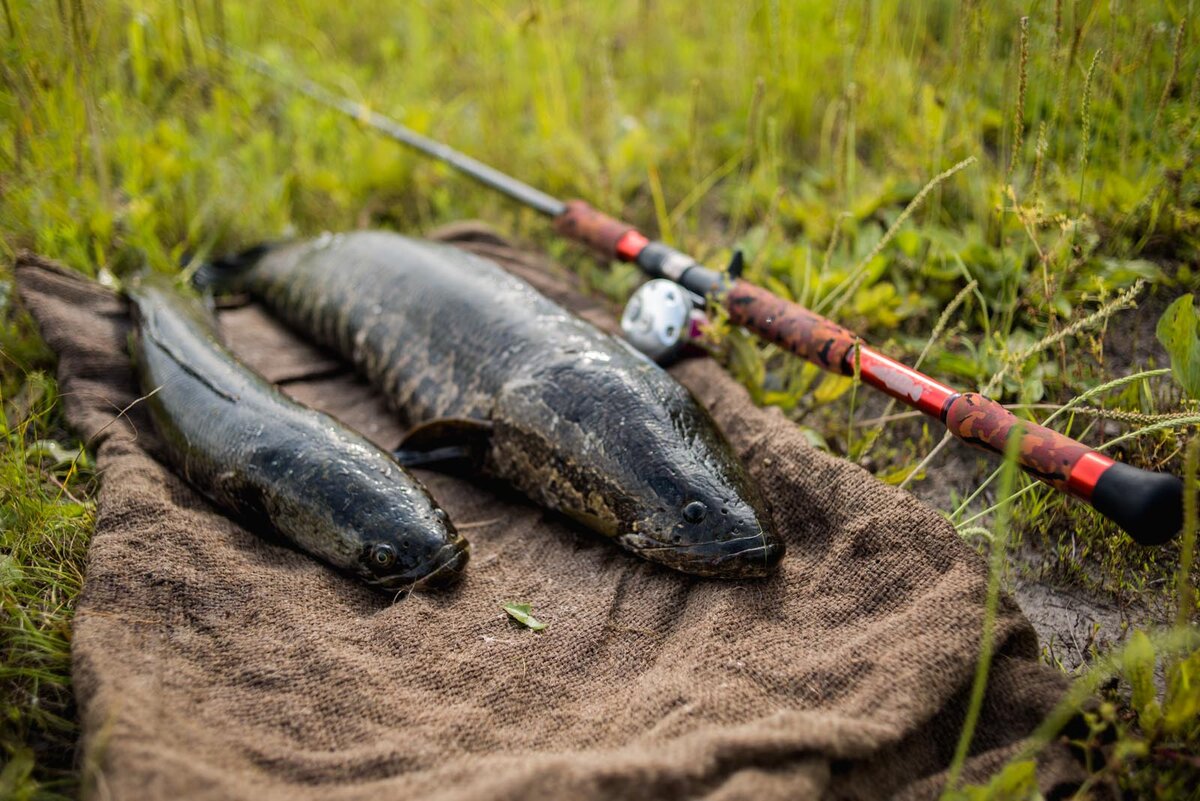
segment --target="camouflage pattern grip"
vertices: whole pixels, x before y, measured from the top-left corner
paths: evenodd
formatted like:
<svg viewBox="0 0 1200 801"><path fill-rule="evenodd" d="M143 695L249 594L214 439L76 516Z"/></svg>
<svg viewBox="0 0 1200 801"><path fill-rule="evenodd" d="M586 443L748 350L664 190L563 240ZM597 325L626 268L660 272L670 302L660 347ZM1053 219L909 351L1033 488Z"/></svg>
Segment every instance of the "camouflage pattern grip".
<svg viewBox="0 0 1200 801"><path fill-rule="evenodd" d="M953 434L973 446L1004 455L1008 438L1015 426L1021 426L1023 433L1018 461L1025 471L1055 488L1089 500L1093 482L1071 481L1073 468L1086 456L1088 469L1099 460L1094 468L1105 468L1112 462L1088 447L1056 431L1018 418L1001 404L980 394L967 392L953 396L944 412L944 422Z"/></svg>
<svg viewBox="0 0 1200 801"><path fill-rule="evenodd" d="M808 360L825 369L845 374L853 374L853 364L848 356L860 340L856 334L797 304L783 299L767 290L738 278L727 291L723 302L733 323L744 327L786 350Z"/></svg>
<svg viewBox="0 0 1200 801"><path fill-rule="evenodd" d="M1121 527L1136 541L1144 545L1157 545L1169 541L1182 528L1183 484L1176 476L1144 470L1118 462L1064 435L1039 425L1019 420L999 403L976 393L961 393L948 398L943 418L950 431L968 443L993 452L1003 453L1010 433L1018 424L1023 430L1018 461L1024 470L1047 484L1090 503L1095 509Z"/></svg>
<svg viewBox="0 0 1200 801"><path fill-rule="evenodd" d="M633 226L629 225L598 211L587 203L580 200L571 200L566 203L566 210L554 219L553 225L557 233L586 245L606 257L612 259L618 258L618 244L626 234L634 230Z"/></svg>

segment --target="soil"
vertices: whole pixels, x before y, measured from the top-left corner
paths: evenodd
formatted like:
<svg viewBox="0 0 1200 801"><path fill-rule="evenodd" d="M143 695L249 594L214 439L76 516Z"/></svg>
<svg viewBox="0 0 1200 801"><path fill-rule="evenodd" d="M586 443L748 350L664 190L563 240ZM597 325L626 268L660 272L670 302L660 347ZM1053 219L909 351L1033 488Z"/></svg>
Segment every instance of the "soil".
<svg viewBox="0 0 1200 801"><path fill-rule="evenodd" d="M1059 666L1070 673L1077 673L1099 654L1109 650L1123 640L1128 627L1138 623L1129 617L1129 609L1121 610L1099 595L1079 588L1058 587L1044 582L1019 579L1013 591L1013 595L1037 632L1045 661Z"/></svg>

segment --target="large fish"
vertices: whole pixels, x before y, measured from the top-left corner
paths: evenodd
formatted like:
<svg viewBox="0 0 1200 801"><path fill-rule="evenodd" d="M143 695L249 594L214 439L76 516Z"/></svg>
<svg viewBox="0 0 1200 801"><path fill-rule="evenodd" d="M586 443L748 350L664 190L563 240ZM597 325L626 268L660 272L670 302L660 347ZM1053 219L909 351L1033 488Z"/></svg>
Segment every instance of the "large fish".
<svg viewBox="0 0 1200 801"><path fill-rule="evenodd" d="M538 503L563 512L647 559L688 573L718 576L762 576L775 568L785 550L748 475L708 414L682 386L623 342L578 319L490 261L444 245L384 232L358 232L259 249L205 271L198 282L250 292L292 327L349 360L386 395L413 429L401 447L404 455L469 453L479 471L510 482Z"/></svg>
<svg viewBox="0 0 1200 801"><path fill-rule="evenodd" d="M149 273L127 290L135 323L130 349L150 413L171 462L187 481L225 511L256 524L266 524L301 549L386 591L405 591L418 584L439 585L456 578L468 560L468 546L422 485L388 454L329 417L288 399L241 363L221 345L210 315L197 299L181 295L166 278Z"/></svg>

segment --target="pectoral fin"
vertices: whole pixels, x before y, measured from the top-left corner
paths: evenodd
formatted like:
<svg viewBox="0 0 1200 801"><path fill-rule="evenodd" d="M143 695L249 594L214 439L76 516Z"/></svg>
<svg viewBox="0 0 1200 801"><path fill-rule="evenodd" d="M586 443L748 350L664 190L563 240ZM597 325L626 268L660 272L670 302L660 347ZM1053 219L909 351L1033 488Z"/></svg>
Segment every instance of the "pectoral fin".
<svg viewBox="0 0 1200 801"><path fill-rule="evenodd" d="M393 455L405 467L423 467L439 469L475 469L482 463L490 443L492 424L482 420L463 418L442 418L419 425L407 434Z"/></svg>

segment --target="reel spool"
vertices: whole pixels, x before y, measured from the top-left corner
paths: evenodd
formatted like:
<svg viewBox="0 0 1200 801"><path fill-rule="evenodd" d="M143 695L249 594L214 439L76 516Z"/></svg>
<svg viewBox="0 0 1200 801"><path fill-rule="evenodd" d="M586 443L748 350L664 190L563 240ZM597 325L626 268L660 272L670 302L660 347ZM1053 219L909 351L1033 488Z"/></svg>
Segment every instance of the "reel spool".
<svg viewBox="0 0 1200 801"><path fill-rule="evenodd" d="M621 320L621 327L625 337L634 347L659 364L667 364L680 356L696 340L700 338L702 326L707 322L703 309L703 300L673 281L665 279L654 279L643 284L630 298L625 307Z"/></svg>

